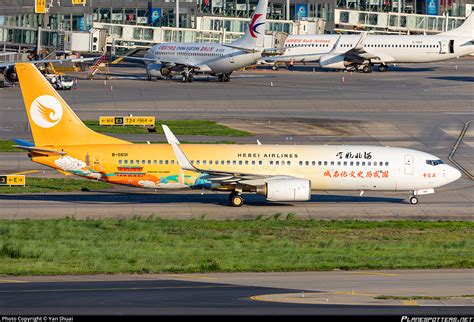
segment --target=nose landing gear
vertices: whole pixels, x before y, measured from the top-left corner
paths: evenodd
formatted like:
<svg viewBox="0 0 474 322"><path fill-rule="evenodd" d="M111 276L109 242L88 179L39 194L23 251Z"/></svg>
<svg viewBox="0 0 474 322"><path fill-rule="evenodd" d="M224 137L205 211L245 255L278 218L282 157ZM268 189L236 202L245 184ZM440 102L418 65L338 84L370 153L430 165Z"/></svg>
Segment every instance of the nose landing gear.
<svg viewBox="0 0 474 322"><path fill-rule="evenodd" d="M417 197L415 196L411 196L409 200L410 204L414 205L418 204L419 201Z"/></svg>

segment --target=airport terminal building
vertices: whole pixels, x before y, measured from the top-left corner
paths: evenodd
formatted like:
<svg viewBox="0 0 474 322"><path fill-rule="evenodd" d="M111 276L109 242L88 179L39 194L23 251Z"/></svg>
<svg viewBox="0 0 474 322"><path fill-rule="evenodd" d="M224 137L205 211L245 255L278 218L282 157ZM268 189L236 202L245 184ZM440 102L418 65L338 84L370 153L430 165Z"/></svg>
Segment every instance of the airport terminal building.
<svg viewBox="0 0 474 322"><path fill-rule="evenodd" d="M61 49L83 49L87 46L79 43L85 39L81 33L91 33L89 39L96 39L97 44L89 46L90 51L98 51L114 42L122 47L145 46L152 43L172 41L230 41L240 36L243 32L248 19L255 7L257 0L180 0L178 4L174 1L163 0L0 0L0 44L3 48L34 47L40 46ZM290 34L348 32L371 29L381 32L397 33L418 32L436 33L459 26L472 6L473 0L269 0L267 33L278 32ZM38 1L46 4L45 13L39 13L35 5ZM98 35L96 30L106 30L107 37Z"/></svg>

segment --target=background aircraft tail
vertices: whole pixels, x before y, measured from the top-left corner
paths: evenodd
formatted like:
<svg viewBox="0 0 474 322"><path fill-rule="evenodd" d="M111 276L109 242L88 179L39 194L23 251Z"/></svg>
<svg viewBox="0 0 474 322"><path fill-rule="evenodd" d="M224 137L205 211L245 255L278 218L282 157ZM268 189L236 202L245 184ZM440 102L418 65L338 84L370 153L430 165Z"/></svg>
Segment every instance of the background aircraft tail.
<svg viewBox="0 0 474 322"><path fill-rule="evenodd" d="M232 46L244 48L253 50L254 49L262 49L263 51L264 46L265 28L268 3L268 0L259 0L256 8L251 18L251 20L245 33L242 37L236 40L232 44Z"/></svg>
<svg viewBox="0 0 474 322"><path fill-rule="evenodd" d="M474 39L474 11L470 13L470 14L466 19L462 25L457 28L454 29L440 34L441 35L462 36L467 37L471 37L471 39Z"/></svg>
<svg viewBox="0 0 474 322"><path fill-rule="evenodd" d="M96 144L127 144L129 142L118 139L97 133L87 128L67 104L33 64L29 63L19 63L15 65L19 80L26 110L34 141L36 146L52 146L73 145Z"/></svg>

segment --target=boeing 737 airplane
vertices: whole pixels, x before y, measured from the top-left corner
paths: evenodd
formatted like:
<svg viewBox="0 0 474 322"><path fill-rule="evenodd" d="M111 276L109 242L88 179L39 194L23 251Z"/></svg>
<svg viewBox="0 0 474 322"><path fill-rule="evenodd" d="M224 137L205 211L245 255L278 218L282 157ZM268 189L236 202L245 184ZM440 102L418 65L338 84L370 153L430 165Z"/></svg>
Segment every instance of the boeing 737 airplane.
<svg viewBox="0 0 474 322"><path fill-rule="evenodd" d="M474 53L474 13L471 13L462 25L455 29L435 35L369 35L365 33L358 35L294 35L287 37L283 49L283 55L264 58L265 63L290 62L307 62L318 61L322 68L337 69L353 69L365 72L371 72L374 64L379 64L378 71L386 71L389 64L398 63L423 63L441 61Z"/></svg>
<svg viewBox="0 0 474 322"><path fill-rule="evenodd" d="M418 195L433 193L435 188L451 183L460 178L461 174L458 170L446 164L438 157L424 152L404 148L358 145L322 145L318 146L292 145L261 145L181 144L168 127L163 126L169 144L136 144L94 132L85 126L68 105L44 78L34 65L27 63L16 64L25 107L35 143L17 140L17 147L26 150L31 160L55 169L64 174L72 174L91 179L150 189L207 189L230 192L229 200L233 206L240 206L245 202L241 193L254 193L262 195L271 201L310 201L312 191L318 190L397 191L412 191L410 203L418 204Z"/></svg>
<svg viewBox="0 0 474 322"><path fill-rule="evenodd" d="M168 77L173 73L181 74L182 78L182 82L193 82L193 74L204 74L217 75L220 81L227 82L230 80L230 75L233 71L253 64L261 58L264 50L264 46L265 28L268 0L260 0L252 17L248 28L242 37L229 44L213 43L164 43L156 45L149 49L143 58L125 57L129 58L142 60L147 64L146 71L149 81L153 77L160 79Z"/></svg>

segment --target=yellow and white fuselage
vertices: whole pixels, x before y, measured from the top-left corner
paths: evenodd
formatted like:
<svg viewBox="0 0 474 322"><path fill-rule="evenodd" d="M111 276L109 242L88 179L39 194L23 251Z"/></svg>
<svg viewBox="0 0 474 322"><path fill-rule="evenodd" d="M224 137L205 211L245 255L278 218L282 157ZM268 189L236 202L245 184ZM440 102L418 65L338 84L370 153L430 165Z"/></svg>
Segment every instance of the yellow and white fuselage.
<svg viewBox="0 0 474 322"><path fill-rule="evenodd" d="M165 131L169 144L135 144L97 133L86 127L65 102L32 64L23 63L16 66L35 145L19 147L28 150L32 160L63 172L113 183L153 189L204 188L216 190L231 191L231 202L238 207L243 203L240 193L245 192L258 193L273 201L308 201L312 190L360 190L413 191L414 195L434 192L434 188L453 182L460 177L460 172L432 155L411 149L373 146L323 145L316 146L272 145L181 144L166 126Z"/></svg>

